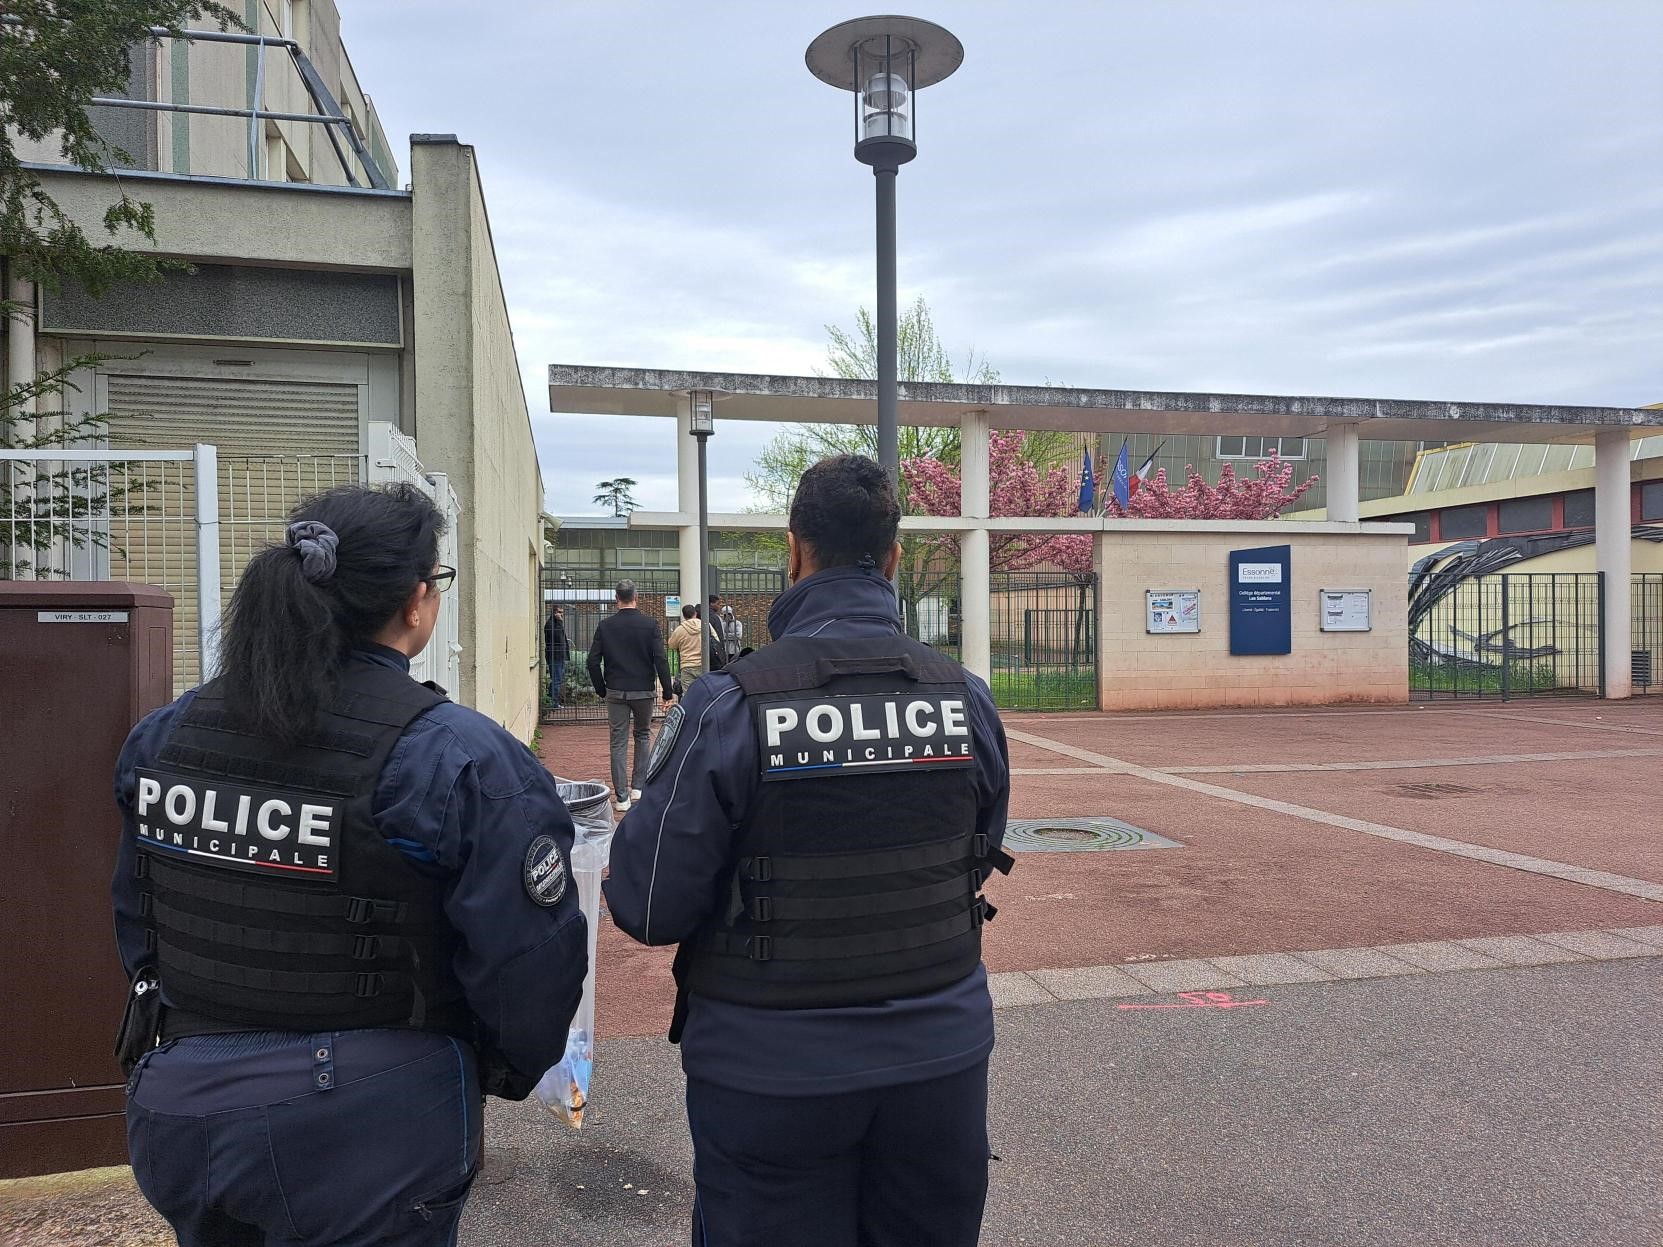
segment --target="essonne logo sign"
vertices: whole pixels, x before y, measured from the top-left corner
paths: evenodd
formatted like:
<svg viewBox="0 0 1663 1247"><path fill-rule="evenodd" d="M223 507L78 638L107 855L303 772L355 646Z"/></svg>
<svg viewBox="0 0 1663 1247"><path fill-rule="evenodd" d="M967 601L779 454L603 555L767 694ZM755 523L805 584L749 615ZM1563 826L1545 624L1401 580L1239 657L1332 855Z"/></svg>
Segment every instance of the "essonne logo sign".
<svg viewBox="0 0 1663 1247"><path fill-rule="evenodd" d="M1281 584L1283 579L1281 563L1241 563L1238 568L1238 584Z"/></svg>

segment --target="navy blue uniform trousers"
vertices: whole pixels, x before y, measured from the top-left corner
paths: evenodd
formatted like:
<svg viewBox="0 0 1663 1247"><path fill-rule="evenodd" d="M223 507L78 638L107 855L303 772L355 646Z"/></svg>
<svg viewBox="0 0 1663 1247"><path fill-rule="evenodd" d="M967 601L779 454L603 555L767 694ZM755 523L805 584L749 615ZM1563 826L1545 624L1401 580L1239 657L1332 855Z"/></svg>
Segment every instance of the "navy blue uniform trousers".
<svg viewBox="0 0 1663 1247"><path fill-rule="evenodd" d="M968 1069L939 1079L829 1096L779 1097L752 1094L689 1078L687 1089L688 1118L695 1151L692 1243L701 1247L976 1247L987 1189L989 1150L986 1130L987 1060Z"/></svg>
<svg viewBox="0 0 1663 1247"><path fill-rule="evenodd" d="M442 1247L452 1244L479 1158L482 1104L472 1047L443 1035L397 1030L360 1030L334 1033L255 1032L200 1036L172 1041L146 1055L130 1081L127 1110L129 1146L136 1179L147 1200L169 1221L182 1247Z"/></svg>

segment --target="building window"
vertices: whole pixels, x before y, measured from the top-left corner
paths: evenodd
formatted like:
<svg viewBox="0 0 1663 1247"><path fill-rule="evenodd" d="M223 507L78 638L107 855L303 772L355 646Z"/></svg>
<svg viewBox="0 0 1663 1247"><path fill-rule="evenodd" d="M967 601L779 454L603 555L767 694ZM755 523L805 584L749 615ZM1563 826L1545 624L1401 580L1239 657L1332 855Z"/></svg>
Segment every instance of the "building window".
<svg viewBox="0 0 1663 1247"><path fill-rule="evenodd" d="M1640 494L1640 516L1643 521L1663 520L1663 481L1652 481L1642 483Z"/></svg>
<svg viewBox="0 0 1663 1247"><path fill-rule="evenodd" d="M1410 543L1417 544L1423 544L1431 541L1431 514L1427 512L1421 512L1392 518L1397 522L1406 522L1415 524L1415 531Z"/></svg>
<svg viewBox="0 0 1663 1247"><path fill-rule="evenodd" d="M1269 458L1272 453L1277 453L1283 460L1304 460L1307 456L1307 439L1300 437L1218 436L1215 456L1220 459L1242 459L1261 460Z"/></svg>
<svg viewBox="0 0 1663 1247"><path fill-rule="evenodd" d="M1568 529L1593 527L1595 523L1595 494L1593 490L1581 490L1568 493L1564 496L1564 526Z"/></svg>
<svg viewBox="0 0 1663 1247"><path fill-rule="evenodd" d="M1481 504L1470 506L1443 509L1440 514L1440 532L1442 540L1459 540L1485 537L1488 533L1488 506Z"/></svg>
<svg viewBox="0 0 1663 1247"><path fill-rule="evenodd" d="M1502 534L1515 534L1547 531L1553 527L1552 499L1549 495L1536 497L1502 500L1499 505L1499 522L1498 531Z"/></svg>

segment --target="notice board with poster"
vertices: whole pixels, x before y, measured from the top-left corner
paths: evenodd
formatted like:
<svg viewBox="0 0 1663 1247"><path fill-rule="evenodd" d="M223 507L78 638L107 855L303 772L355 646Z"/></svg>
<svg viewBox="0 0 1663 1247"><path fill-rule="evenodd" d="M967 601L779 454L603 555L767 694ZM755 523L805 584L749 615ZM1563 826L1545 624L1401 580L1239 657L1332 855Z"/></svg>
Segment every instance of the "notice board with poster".
<svg viewBox="0 0 1663 1247"><path fill-rule="evenodd" d="M1367 632L1372 630L1371 607L1371 589L1322 589L1319 594L1320 610L1320 629L1325 632Z"/></svg>
<svg viewBox="0 0 1663 1247"><path fill-rule="evenodd" d="M1230 654L1235 655L1283 655L1291 653L1291 545L1232 551L1229 556L1229 594Z"/></svg>
<svg viewBox="0 0 1663 1247"><path fill-rule="evenodd" d="M1150 634L1191 634L1200 632L1199 615L1199 590L1146 590L1146 632Z"/></svg>

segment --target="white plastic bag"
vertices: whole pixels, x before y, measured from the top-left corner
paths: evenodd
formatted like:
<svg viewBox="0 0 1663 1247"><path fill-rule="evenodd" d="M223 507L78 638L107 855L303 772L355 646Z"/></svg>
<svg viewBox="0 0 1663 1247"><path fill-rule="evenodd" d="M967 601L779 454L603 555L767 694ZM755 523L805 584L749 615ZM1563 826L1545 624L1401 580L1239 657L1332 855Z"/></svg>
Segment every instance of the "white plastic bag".
<svg viewBox="0 0 1663 1247"><path fill-rule="evenodd" d="M608 860L614 825L609 789L605 783L557 780L559 792L571 815L577 832L570 864L588 929L588 969L578 1010L572 1022L564 1058L544 1074L534 1091L537 1098L553 1115L575 1128L580 1128L589 1094L593 1060L597 937L600 920L601 877Z"/></svg>

